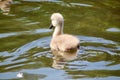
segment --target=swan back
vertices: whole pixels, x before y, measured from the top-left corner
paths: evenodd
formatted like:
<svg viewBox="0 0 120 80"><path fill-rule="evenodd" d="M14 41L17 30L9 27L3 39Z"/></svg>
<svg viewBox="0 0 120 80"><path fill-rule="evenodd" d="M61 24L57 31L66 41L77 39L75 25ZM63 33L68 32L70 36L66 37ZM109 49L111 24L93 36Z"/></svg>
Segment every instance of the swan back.
<svg viewBox="0 0 120 80"><path fill-rule="evenodd" d="M62 34L64 35L55 36L57 37L52 38L50 45L50 47L54 50L66 52L75 51L80 48L79 47L80 42L79 41L75 36L67 34Z"/></svg>

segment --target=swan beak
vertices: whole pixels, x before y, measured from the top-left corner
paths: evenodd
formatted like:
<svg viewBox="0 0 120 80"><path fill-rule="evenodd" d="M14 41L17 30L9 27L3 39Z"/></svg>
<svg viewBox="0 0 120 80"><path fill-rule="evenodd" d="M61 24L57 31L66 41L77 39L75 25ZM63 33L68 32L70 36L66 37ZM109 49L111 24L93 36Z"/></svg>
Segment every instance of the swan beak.
<svg viewBox="0 0 120 80"><path fill-rule="evenodd" d="M51 28L55 27L51 24L50 23L49 29L53 29Z"/></svg>

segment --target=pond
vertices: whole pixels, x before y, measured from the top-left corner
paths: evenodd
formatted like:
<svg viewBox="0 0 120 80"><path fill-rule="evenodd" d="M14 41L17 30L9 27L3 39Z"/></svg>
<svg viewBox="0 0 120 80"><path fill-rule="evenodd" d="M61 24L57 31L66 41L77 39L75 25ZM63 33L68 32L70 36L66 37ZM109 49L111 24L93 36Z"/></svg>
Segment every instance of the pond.
<svg viewBox="0 0 120 80"><path fill-rule="evenodd" d="M55 79L62 80L120 80L120 0L14 0L12 4L10 5L10 9L9 14L4 13L1 9L0 14L0 79L3 80L57 80ZM64 33L72 34L78 37L80 41L80 49L78 53L77 58L71 61L66 62L63 69L56 69L52 67L53 61L53 54L52 54L49 46L51 38L53 31L48 28L50 23L50 15L55 12L60 12L64 17Z"/></svg>

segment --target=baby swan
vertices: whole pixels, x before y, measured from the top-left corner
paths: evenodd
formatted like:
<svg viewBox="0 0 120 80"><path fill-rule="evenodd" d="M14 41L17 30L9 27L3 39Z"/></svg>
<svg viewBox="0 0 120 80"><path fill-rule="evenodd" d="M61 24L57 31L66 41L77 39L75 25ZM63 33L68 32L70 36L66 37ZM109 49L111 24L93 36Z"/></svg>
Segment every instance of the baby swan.
<svg viewBox="0 0 120 80"><path fill-rule="evenodd" d="M53 13L51 17L51 22L50 29L53 27L55 27L55 29L53 33L51 43L50 41L50 46L52 51L58 51L65 52L66 54L66 52L70 53L74 53L78 51L79 49L79 43L80 45L79 39L72 35L68 34L63 34L64 19L62 15L59 13Z"/></svg>

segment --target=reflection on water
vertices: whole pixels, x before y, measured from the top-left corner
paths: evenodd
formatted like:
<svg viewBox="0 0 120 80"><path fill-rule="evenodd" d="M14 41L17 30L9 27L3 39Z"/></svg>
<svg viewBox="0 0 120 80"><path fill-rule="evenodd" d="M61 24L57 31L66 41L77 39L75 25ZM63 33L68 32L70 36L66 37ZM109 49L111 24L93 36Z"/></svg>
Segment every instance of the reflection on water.
<svg viewBox="0 0 120 80"><path fill-rule="evenodd" d="M11 3L14 1L10 0L1 0L0 3L0 8L2 11L4 15L8 15L9 11L10 13L10 9Z"/></svg>
<svg viewBox="0 0 120 80"><path fill-rule="evenodd" d="M15 0L11 7L10 12L12 16L0 14L0 71L0 79L9 80L7 79L16 80L41 80L39 79L48 80L57 80L55 79L64 80L70 79L85 80L120 80L120 36L119 38L120 32L120 0L107 0L103 1L93 0L95 1L87 0L43 0ZM65 18L65 24L64 31L65 33L74 34L78 37L81 42L81 46L78 53L69 55L69 53L55 52L51 52L49 45L51 38L52 31L48 29L49 23L50 22L49 17L54 12L58 12L62 13ZM16 76L20 73L22 73L22 77ZM57 53L62 55L54 55ZM72 55L72 59L70 56ZM6 1L8 0L1 0ZM2 11L1 7L0 8Z"/></svg>
<svg viewBox="0 0 120 80"><path fill-rule="evenodd" d="M66 62L69 61L73 60L77 58L77 52L76 51L72 52L68 52L56 51L52 51L53 55L54 55L53 60L52 67L53 67L57 69L63 69Z"/></svg>
<svg viewBox="0 0 120 80"><path fill-rule="evenodd" d="M120 29L116 28L110 28L105 31L112 32L120 32Z"/></svg>

